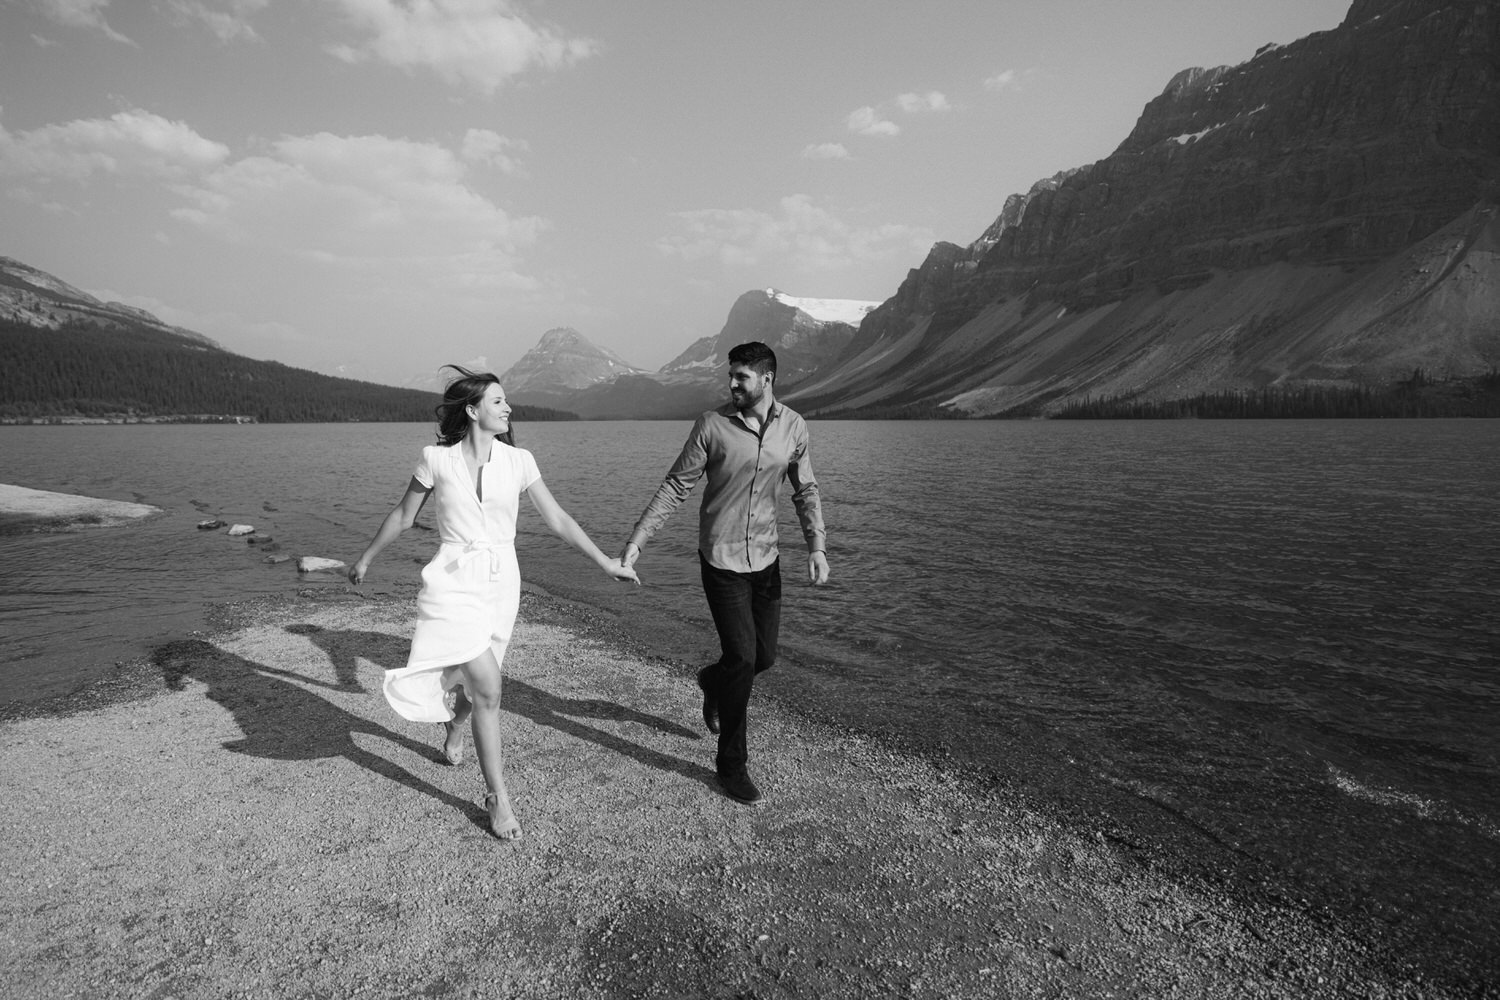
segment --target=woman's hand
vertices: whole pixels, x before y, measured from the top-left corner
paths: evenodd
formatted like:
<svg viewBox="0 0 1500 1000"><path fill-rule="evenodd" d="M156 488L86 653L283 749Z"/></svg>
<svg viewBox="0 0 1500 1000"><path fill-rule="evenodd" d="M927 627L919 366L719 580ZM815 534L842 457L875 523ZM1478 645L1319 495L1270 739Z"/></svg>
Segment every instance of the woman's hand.
<svg viewBox="0 0 1500 1000"><path fill-rule="evenodd" d="M604 571L612 578L618 581L631 581L640 586L641 582L637 573L632 567L624 565L620 558L615 558L607 561L603 566Z"/></svg>
<svg viewBox="0 0 1500 1000"><path fill-rule="evenodd" d="M358 561L349 568L347 574L349 581L355 585L361 584L368 570L368 563L363 560Z"/></svg>

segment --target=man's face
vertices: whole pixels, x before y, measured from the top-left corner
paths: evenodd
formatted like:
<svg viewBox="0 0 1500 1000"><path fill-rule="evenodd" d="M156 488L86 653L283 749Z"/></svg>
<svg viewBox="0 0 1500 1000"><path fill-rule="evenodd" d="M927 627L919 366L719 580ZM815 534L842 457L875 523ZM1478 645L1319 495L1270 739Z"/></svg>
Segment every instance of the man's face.
<svg viewBox="0 0 1500 1000"><path fill-rule="evenodd" d="M770 373L763 375L757 373L751 366L735 363L729 368L731 398L736 408L743 411L757 406L764 397L766 390L772 379Z"/></svg>

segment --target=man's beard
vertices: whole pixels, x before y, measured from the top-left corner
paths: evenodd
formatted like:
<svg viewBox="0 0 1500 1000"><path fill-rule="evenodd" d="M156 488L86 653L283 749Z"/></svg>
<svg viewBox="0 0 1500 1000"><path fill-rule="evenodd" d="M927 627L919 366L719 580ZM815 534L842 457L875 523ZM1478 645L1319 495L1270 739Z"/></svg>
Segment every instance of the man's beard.
<svg viewBox="0 0 1500 1000"><path fill-rule="evenodd" d="M737 409L744 410L753 408L764 398L765 390L763 386L760 390L752 391L748 389L731 389L732 400Z"/></svg>

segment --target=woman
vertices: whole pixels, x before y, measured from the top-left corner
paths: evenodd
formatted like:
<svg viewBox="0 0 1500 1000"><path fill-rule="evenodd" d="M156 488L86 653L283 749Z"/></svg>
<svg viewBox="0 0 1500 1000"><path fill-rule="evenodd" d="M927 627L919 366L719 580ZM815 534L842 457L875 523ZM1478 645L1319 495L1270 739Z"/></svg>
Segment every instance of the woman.
<svg viewBox="0 0 1500 1000"><path fill-rule="evenodd" d="M423 570L418 600L419 615L407 666L387 673L383 690L392 707L405 718L444 724L443 756L454 765L462 760L464 723L470 719L478 758L488 790L485 800L493 835L503 840L519 840L522 834L511 808L503 778L499 723L501 665L518 609L520 580L514 545L520 494L525 492L549 529L594 561L611 578L639 583L637 573L605 555L546 489L531 453L515 447L509 417L511 410L496 376L449 365L459 374L447 387L439 408L439 444L424 448L404 497L385 518L373 540L347 573L352 583L361 583L377 553L411 525L430 493L435 494L440 549Z"/></svg>

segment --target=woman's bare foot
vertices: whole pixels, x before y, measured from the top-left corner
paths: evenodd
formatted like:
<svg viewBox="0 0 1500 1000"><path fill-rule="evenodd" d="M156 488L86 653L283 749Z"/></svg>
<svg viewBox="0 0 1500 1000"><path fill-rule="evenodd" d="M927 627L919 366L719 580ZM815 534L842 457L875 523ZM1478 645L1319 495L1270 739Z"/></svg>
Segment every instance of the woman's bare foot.
<svg viewBox="0 0 1500 1000"><path fill-rule="evenodd" d="M519 841L523 835L520 825L513 815L508 797L502 785L501 790L489 792L485 797L484 804L489 814L490 830L496 838L506 841Z"/></svg>

